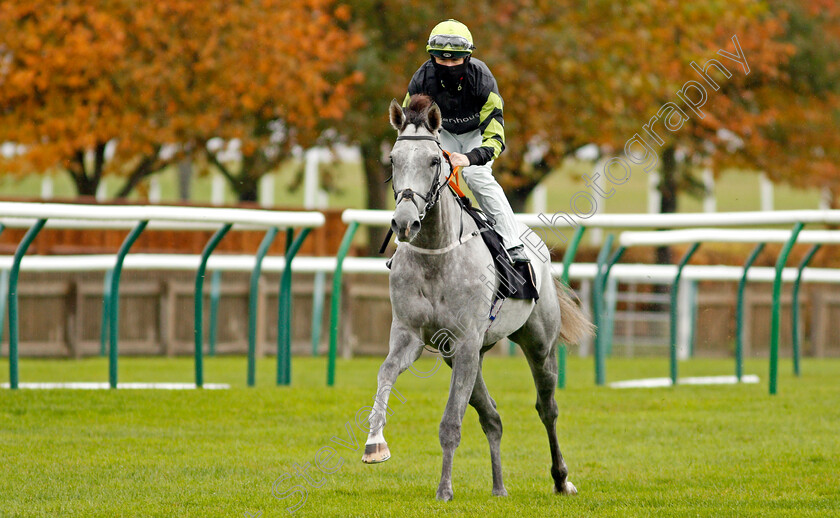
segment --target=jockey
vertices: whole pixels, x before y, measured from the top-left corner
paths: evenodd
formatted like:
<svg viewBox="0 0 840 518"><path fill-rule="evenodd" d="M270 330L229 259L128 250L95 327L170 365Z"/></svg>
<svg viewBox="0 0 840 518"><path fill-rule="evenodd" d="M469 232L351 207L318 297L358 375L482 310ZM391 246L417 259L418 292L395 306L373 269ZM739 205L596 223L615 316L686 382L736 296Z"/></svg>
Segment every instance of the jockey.
<svg viewBox="0 0 840 518"><path fill-rule="evenodd" d="M440 132L441 147L449 153L453 167L463 166L463 176L482 210L496 220L495 228L502 237L512 262L530 262L519 237L512 209L501 187L492 175L492 164L505 148L503 104L495 78L485 63L470 56L475 48L470 31L463 23L450 19L437 24L431 32L426 49L431 56L413 75L402 107L407 107L411 95L421 93L429 95L442 111L442 128Z"/></svg>

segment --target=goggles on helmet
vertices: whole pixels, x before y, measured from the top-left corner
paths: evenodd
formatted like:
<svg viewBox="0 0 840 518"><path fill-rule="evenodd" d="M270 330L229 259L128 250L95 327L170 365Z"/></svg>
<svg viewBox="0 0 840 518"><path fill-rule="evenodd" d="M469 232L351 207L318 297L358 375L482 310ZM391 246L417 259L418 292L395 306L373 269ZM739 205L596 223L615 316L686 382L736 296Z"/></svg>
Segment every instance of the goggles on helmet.
<svg viewBox="0 0 840 518"><path fill-rule="evenodd" d="M471 52L475 47L468 39L462 36L450 35L434 35L429 39L428 44L429 50L448 50L456 52Z"/></svg>

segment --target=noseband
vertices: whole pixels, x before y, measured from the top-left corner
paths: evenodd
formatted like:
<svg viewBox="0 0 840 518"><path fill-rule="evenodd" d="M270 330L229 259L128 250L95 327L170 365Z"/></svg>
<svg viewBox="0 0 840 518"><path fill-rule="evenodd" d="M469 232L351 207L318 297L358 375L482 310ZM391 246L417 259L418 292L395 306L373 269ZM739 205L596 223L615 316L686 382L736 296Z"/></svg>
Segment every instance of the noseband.
<svg viewBox="0 0 840 518"><path fill-rule="evenodd" d="M424 195L407 188L399 191L394 190L394 196L397 205L404 200L409 200L414 201L414 196L421 198L425 203L424 211L420 216L421 221L429 211L439 200L441 192L448 184L452 176L454 170L448 155L443 150L438 139L433 136L416 135L414 136L398 136L396 141L414 140L415 141L430 141L435 142L446 160L450 167L450 173L443 182L440 181L441 171L441 161L438 162L435 178L428 192Z"/></svg>

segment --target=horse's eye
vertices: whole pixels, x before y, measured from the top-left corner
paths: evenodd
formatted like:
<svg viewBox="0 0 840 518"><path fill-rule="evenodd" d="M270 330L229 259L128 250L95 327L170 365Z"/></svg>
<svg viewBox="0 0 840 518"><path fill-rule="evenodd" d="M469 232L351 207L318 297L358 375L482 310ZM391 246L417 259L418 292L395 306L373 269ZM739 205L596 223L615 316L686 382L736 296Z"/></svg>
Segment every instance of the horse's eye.
<svg viewBox="0 0 840 518"><path fill-rule="evenodd" d="M438 157L434 157L431 162L431 166L436 166L440 164L440 158Z"/></svg>

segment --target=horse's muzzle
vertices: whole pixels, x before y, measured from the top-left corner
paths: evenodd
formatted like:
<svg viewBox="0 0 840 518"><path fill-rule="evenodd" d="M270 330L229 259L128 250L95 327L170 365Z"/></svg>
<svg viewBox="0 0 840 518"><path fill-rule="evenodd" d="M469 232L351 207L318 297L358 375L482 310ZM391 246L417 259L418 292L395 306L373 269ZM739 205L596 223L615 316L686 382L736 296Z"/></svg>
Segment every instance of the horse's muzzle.
<svg viewBox="0 0 840 518"><path fill-rule="evenodd" d="M391 222L391 229L400 241L407 242L412 241L420 230L421 224L419 214L417 209L414 203L403 203L398 205L393 215Z"/></svg>

